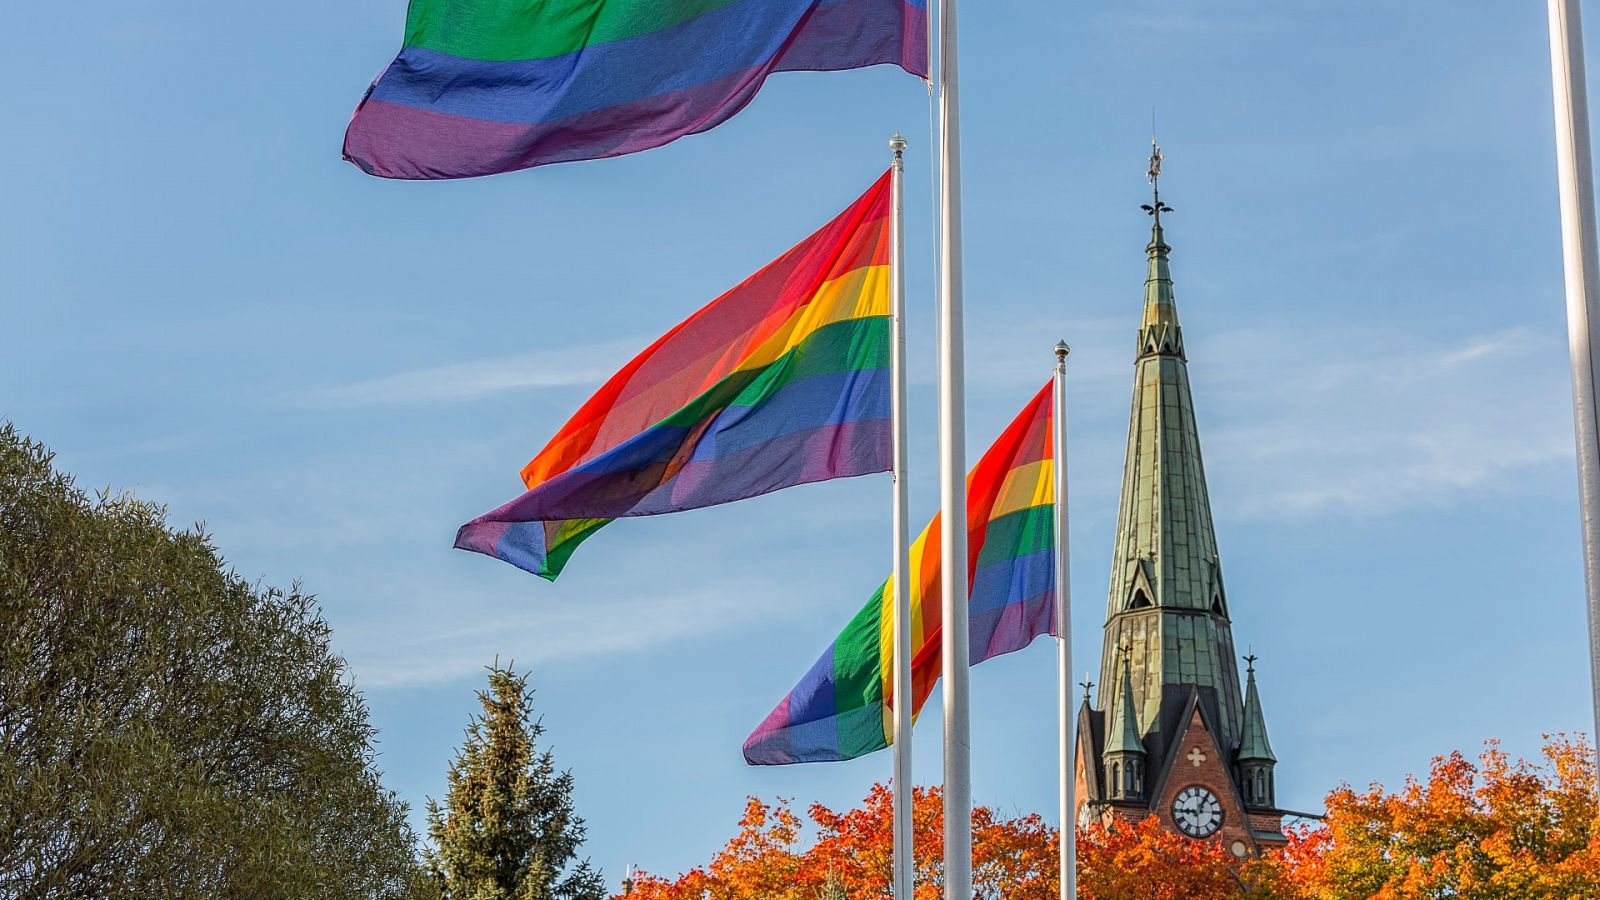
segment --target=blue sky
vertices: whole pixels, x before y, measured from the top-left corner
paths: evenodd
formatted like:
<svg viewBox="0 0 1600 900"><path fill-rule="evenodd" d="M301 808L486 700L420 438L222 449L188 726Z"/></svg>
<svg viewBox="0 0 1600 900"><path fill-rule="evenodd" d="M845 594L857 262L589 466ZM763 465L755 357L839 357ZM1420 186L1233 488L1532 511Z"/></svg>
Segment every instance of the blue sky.
<svg viewBox="0 0 1600 900"><path fill-rule="evenodd" d="M456 525L516 494L518 469L602 379L650 339L826 221L886 166L885 138L899 128L912 140L908 186L916 516L936 505L926 90L896 69L775 77L748 110L719 129L646 154L457 183L383 183L338 160L342 129L363 88L398 48L403 0L229 4L155 0L147 4L24 5L6 57L0 229L0 414L51 446L84 487L126 488L168 504L174 524L204 521L241 575L316 591L380 728L384 779L416 807L438 795L486 664L497 656L532 668L539 709L592 832L586 849L615 883L629 862L668 874L704 861L730 834L746 793L848 806L889 773L887 755L833 766L744 768L738 746L885 574L889 535L886 477L814 485L723 508L614 525L584 546L558 585L449 546ZM1590 728L1544 10L1540 5L1430 0L1048 4L996 0L963 8L970 444L973 459L1047 376L1055 339L1070 340L1075 647L1080 670L1097 665L1148 224L1139 208L1153 105L1167 155L1168 236L1238 645L1255 647L1284 805L1311 810L1338 781L1395 783L1436 754L1498 736L1514 753L1533 753L1543 732ZM973 672L975 799L1005 811L1054 810L1054 652L1043 643ZM919 782L939 779L938 714L930 711L914 744Z"/></svg>

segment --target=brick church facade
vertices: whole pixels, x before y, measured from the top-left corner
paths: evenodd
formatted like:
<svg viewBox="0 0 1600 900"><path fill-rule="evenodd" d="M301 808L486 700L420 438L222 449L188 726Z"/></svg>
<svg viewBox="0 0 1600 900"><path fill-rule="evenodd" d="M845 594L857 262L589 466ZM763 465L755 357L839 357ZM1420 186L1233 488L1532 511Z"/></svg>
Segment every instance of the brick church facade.
<svg viewBox="0 0 1600 900"><path fill-rule="evenodd" d="M1091 703L1088 686L1078 716L1077 783L1078 821L1140 821L1153 813L1168 829L1196 840L1217 841L1240 859L1284 842L1274 784L1275 757L1269 744L1251 656L1242 685L1231 629L1230 606L1214 532L1191 396L1183 335L1177 315L1161 214L1168 211L1156 193L1154 206L1145 208L1154 215L1135 365L1135 379L1097 695ZM1152 176L1159 176L1159 154L1153 158Z"/></svg>

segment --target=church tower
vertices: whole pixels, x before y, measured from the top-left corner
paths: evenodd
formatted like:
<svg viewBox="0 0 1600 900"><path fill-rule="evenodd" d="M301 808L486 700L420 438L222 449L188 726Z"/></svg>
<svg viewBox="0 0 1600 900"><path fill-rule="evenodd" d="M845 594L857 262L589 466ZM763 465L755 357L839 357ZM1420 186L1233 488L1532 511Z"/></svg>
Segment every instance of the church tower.
<svg viewBox="0 0 1600 900"><path fill-rule="evenodd" d="M1137 337L1134 387L1108 597L1098 697L1092 707L1087 697L1079 715L1080 821L1138 821L1153 813L1171 830L1195 839L1219 841L1241 858L1284 840L1273 785L1274 758L1268 740L1251 656L1247 697L1242 690L1231 630L1230 606L1214 531L1188 375L1184 337L1177 311L1161 214L1172 212L1159 198L1160 150L1153 145L1149 175L1155 198L1144 208L1152 217L1142 314Z"/></svg>

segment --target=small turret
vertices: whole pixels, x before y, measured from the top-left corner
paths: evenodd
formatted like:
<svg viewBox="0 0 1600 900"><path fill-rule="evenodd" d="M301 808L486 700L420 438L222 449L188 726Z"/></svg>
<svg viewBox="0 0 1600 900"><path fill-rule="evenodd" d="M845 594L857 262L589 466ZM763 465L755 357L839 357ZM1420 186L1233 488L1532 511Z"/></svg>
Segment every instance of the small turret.
<svg viewBox="0 0 1600 900"><path fill-rule="evenodd" d="M1238 773L1246 805L1255 808L1271 808L1275 807L1274 768L1276 759L1270 747L1255 678L1254 663L1257 659L1253 653L1244 657L1248 666L1243 728L1237 757Z"/></svg>
<svg viewBox="0 0 1600 900"><path fill-rule="evenodd" d="M1108 790L1107 798L1114 802L1132 802L1142 800L1145 787L1146 749L1139 732L1138 712L1133 693L1130 658L1132 648L1124 648L1122 669L1118 688L1113 695L1106 736L1104 763Z"/></svg>

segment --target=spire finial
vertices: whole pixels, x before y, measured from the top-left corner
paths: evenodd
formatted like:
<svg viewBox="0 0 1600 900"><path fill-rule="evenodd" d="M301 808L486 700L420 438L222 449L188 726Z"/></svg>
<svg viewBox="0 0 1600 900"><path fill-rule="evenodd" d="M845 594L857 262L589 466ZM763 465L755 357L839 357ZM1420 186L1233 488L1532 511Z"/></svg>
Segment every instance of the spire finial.
<svg viewBox="0 0 1600 900"><path fill-rule="evenodd" d="M1090 692L1095 684L1090 678L1090 673L1086 672L1085 680L1078 685L1084 689L1083 698L1084 702L1088 703L1090 699Z"/></svg>
<svg viewBox="0 0 1600 900"><path fill-rule="evenodd" d="M1247 663L1247 673L1254 674L1254 663L1260 658L1253 654L1253 647L1247 647L1247 653L1243 658Z"/></svg>
<svg viewBox="0 0 1600 900"><path fill-rule="evenodd" d="M1152 203L1141 205L1141 208L1154 217L1159 226L1161 213L1173 211L1171 207L1166 205L1161 201L1159 193L1159 179L1164 156L1154 135L1152 135L1151 148L1151 153L1148 159L1149 165L1146 174L1147 180L1152 187L1153 195Z"/></svg>

